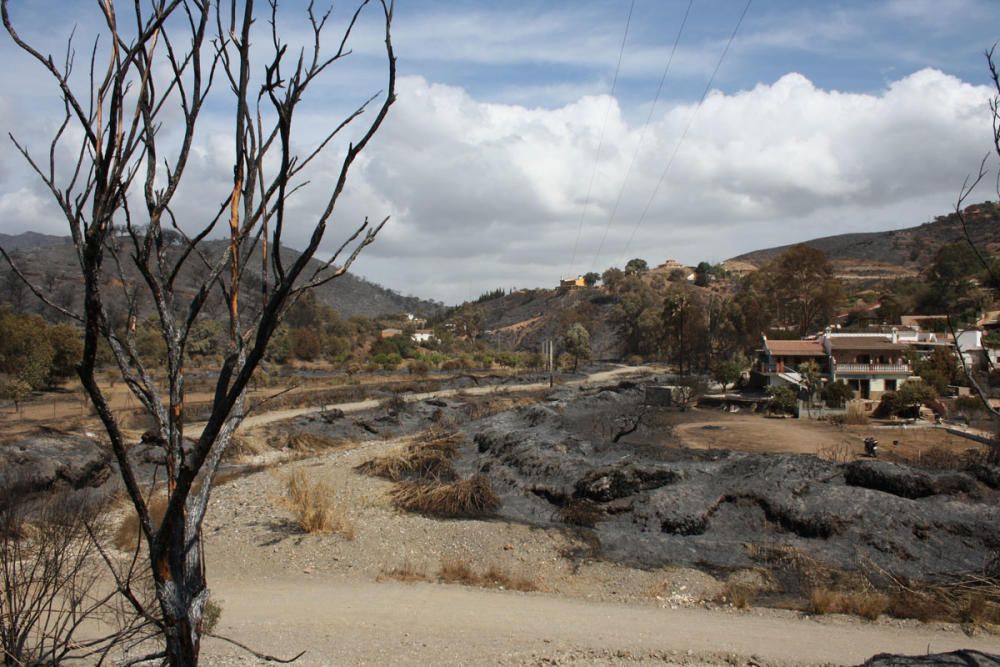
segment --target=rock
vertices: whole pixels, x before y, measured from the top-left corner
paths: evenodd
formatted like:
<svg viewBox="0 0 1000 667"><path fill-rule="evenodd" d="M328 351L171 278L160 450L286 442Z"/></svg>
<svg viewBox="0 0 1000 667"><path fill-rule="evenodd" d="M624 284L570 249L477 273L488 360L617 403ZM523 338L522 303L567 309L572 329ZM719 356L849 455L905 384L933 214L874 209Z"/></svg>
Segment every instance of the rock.
<svg viewBox="0 0 1000 667"><path fill-rule="evenodd" d="M607 502L635 494L640 491L662 487L679 479L679 474L674 470L659 468L641 468L631 464L617 464L592 470L575 483L575 496L599 502Z"/></svg>
<svg viewBox="0 0 1000 667"><path fill-rule="evenodd" d="M930 666L981 667L1000 667L1000 656L969 649L965 649L952 652L914 656L907 656L887 654L878 654L865 662L862 667L907 667Z"/></svg>
<svg viewBox="0 0 1000 667"><path fill-rule="evenodd" d="M111 451L96 439L67 434L35 435L0 447L0 487L14 486L26 494L62 488L78 489L101 486L110 476Z"/></svg>
<svg viewBox="0 0 1000 667"><path fill-rule="evenodd" d="M323 421L329 424L337 420L342 419L345 415L344 411L338 408L324 409L320 414Z"/></svg>
<svg viewBox="0 0 1000 667"><path fill-rule="evenodd" d="M845 467L845 479L849 485L863 487L888 493L905 498L916 499L939 494L950 495L961 493L975 493L977 489L975 479L964 473L950 471L937 473L931 473L915 470L907 466L880 461L858 460L848 463Z"/></svg>
<svg viewBox="0 0 1000 667"><path fill-rule="evenodd" d="M936 491L932 478L928 474L888 462L865 460L857 460L846 464L844 472L847 484L885 492L904 498L915 499L934 495Z"/></svg>
<svg viewBox="0 0 1000 667"><path fill-rule="evenodd" d="M1000 489L1000 468L993 466L981 464L974 464L968 468L968 472L981 482L993 489Z"/></svg>

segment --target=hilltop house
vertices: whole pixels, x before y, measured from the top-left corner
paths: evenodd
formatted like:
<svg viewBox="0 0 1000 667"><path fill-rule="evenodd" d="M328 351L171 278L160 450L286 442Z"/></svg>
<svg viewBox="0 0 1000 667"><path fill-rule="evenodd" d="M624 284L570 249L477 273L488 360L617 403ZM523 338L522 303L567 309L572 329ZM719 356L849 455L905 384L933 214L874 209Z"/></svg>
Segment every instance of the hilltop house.
<svg viewBox="0 0 1000 667"><path fill-rule="evenodd" d="M583 276L571 277L560 278L560 288L568 288L585 287L586 283Z"/></svg>

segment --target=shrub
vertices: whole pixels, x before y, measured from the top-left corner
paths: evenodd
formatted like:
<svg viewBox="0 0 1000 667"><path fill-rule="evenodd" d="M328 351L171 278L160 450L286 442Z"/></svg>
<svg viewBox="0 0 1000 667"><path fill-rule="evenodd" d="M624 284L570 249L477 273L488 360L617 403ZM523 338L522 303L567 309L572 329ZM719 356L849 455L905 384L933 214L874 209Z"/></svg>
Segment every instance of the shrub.
<svg viewBox="0 0 1000 667"><path fill-rule="evenodd" d="M790 387L784 386L771 386L766 390L769 397L767 405L768 411L773 413L794 414L797 406L797 397L795 392Z"/></svg>
<svg viewBox="0 0 1000 667"><path fill-rule="evenodd" d="M0 599L0 653L5 665L55 665L87 660L104 651L109 651L126 636L134 638L145 621L136 614L132 606L116 595L108 595L103 585L105 572L98 545L106 539L100 519L107 508L91 496L56 494L40 502L32 502L29 510L27 487L18 480L6 479L0 486ZM141 581L129 571L116 572L120 583L138 597L146 598ZM85 642L76 636L86 629Z"/></svg>
<svg viewBox="0 0 1000 667"><path fill-rule="evenodd" d="M326 483L309 479L305 471L297 468L285 477L286 487L282 504L293 513L297 525L306 533L337 533L350 540L354 537L353 525L337 511L332 501L332 491Z"/></svg>
<svg viewBox="0 0 1000 667"><path fill-rule="evenodd" d="M202 631L207 634L213 633L217 626L222 614L222 604L209 597L205 604L202 620Z"/></svg>
<svg viewBox="0 0 1000 667"><path fill-rule="evenodd" d="M838 381L825 384L820 395L827 406L833 408L838 408L842 407L853 398L853 391L847 384L842 381Z"/></svg>
<svg viewBox="0 0 1000 667"><path fill-rule="evenodd" d="M414 360L408 366L408 373L420 376L426 376L429 372L431 367L428 362L421 360Z"/></svg>
<svg viewBox="0 0 1000 667"><path fill-rule="evenodd" d="M425 482L404 482L397 485L390 494L396 507L402 510L434 516L454 518L463 517L473 518L491 515L501 506L501 502L486 477L476 476L470 479L451 483Z"/></svg>

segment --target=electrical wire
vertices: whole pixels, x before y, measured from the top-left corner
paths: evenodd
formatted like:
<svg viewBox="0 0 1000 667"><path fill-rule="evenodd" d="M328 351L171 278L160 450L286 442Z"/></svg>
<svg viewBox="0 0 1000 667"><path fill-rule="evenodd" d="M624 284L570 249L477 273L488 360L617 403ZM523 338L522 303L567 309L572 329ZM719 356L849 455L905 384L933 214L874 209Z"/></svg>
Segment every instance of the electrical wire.
<svg viewBox="0 0 1000 667"><path fill-rule="evenodd" d="M706 98L732 44L750 8L752 0L748 0L726 45L698 103L690 115L686 126L682 134L676 143L656 186L649 198L642 213L634 226L621 254L623 261L639 228L646 217L659 190L662 185L679 150L690 130L697 114Z"/></svg>
<svg viewBox="0 0 1000 667"><path fill-rule="evenodd" d="M631 0L623 37L612 83L608 103L606 108L597 150L583 208L580 215L580 221L572 255L571 266L575 265L577 253L582 232L586 210L590 203L590 199L606 131L611 106L615 99L614 95L616 87L635 4L635 0Z"/></svg>
<svg viewBox="0 0 1000 667"><path fill-rule="evenodd" d="M648 128L653 116L683 32L687 22L694 0L689 1L672 47L647 117L641 129L638 142L634 151L606 226L600 243L590 266L596 270L599 258L607 239L611 227L614 221L628 181L638 156Z"/></svg>

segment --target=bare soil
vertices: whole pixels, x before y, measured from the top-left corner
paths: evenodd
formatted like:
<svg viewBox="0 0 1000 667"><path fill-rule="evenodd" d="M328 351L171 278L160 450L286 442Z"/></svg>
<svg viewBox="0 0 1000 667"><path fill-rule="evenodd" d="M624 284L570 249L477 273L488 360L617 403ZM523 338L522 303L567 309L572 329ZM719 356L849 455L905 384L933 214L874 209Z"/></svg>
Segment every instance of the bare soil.
<svg viewBox="0 0 1000 667"><path fill-rule="evenodd" d="M231 481L215 490L206 523L207 549L212 596L224 605L218 632L284 658L307 650L298 664L418 664L589 665L594 664L747 665L856 664L879 652L922 654L965 647L1000 653L1000 638L987 628L881 618L874 622L838 615L817 616L777 609L733 607L728 594L732 586L765 584L760 570L740 569L713 576L699 569L678 567L635 568L606 560L588 530L494 519L434 519L395 510L388 495L392 483L357 473L358 464L406 446L411 437L376 437ZM875 427L838 428L827 423L785 420L698 410L679 415L672 435L689 448L817 454L842 461L861 456L861 440ZM353 527L353 540L334 534L303 534L281 502L283 475L294 468L334 487L339 516ZM961 453L971 442L935 429L908 429L877 436L901 455L914 456L929 448L949 447ZM457 562L480 574L490 570L532 585L533 593L440 583L442 566ZM259 664L258 660L224 642L208 639L204 651L210 664ZM256 427L272 430L291 426L274 422ZM306 427L301 414L295 428Z"/></svg>

